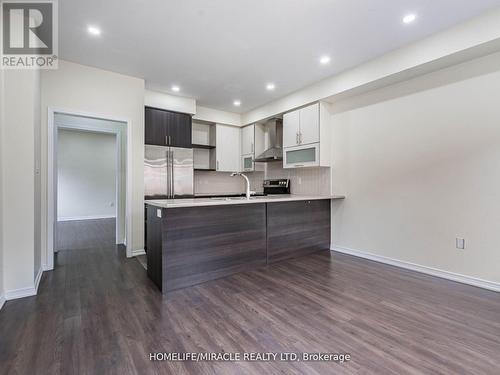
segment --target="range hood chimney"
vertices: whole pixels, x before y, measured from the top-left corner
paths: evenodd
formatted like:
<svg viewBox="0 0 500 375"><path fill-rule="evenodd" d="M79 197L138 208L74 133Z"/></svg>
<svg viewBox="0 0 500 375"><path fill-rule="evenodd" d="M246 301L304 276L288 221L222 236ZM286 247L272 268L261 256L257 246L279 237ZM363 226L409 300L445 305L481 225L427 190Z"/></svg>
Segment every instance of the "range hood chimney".
<svg viewBox="0 0 500 375"><path fill-rule="evenodd" d="M283 134L283 130L282 119L274 118L265 123L266 132L267 132L269 141L269 145L268 149L259 155L255 158L254 162L266 162L279 161L283 160L283 153L282 144Z"/></svg>

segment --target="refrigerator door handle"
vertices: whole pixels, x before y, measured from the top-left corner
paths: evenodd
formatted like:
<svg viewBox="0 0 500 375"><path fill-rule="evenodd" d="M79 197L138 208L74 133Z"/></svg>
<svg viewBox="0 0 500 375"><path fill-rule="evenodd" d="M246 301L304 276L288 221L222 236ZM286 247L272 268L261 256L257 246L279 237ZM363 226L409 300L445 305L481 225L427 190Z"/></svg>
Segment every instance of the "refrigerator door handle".
<svg viewBox="0 0 500 375"><path fill-rule="evenodd" d="M175 196L175 191L174 172L174 151L172 150L170 150L170 172L171 190L171 198L173 199Z"/></svg>
<svg viewBox="0 0 500 375"><path fill-rule="evenodd" d="M169 156L170 158L169 151L167 148L166 153L166 169L167 187L167 199L170 198L170 182L169 167L170 163Z"/></svg>

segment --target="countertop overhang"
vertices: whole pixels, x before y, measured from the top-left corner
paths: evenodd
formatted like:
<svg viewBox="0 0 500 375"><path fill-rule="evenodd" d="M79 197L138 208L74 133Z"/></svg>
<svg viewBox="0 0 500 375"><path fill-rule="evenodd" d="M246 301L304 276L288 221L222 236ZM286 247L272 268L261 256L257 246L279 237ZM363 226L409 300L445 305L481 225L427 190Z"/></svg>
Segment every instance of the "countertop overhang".
<svg viewBox="0 0 500 375"><path fill-rule="evenodd" d="M345 199L345 195L332 195L328 196L312 195L271 195L267 196L263 196L253 197L249 200L244 197L242 198L237 197L225 198L203 198L181 199L146 200L145 203L149 205L161 208L171 208L194 207L212 206L231 205L262 203L284 202L293 201L322 200L336 200Z"/></svg>

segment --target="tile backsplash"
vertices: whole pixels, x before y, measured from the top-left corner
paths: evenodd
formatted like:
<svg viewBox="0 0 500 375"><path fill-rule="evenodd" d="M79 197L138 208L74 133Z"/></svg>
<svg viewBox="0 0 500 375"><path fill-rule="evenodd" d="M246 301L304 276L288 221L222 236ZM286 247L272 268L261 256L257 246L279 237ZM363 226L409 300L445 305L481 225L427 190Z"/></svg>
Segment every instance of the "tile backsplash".
<svg viewBox="0 0 500 375"><path fill-rule="evenodd" d="M331 177L330 168L320 167L302 168L284 169L281 162L273 162L271 163L267 163L266 172L266 178L288 178L291 182L291 193L299 195L331 195Z"/></svg>
<svg viewBox="0 0 500 375"><path fill-rule="evenodd" d="M319 168L321 167L307 168L284 169L281 162L266 163L265 172L253 172L245 173L250 180L251 190L259 192L263 190L262 184L264 179L281 178L287 178L291 180L291 193L299 195L331 195L331 175L330 168ZM227 173L208 171L195 171L194 184L195 194L218 194L241 193L245 192L245 183L243 178L238 176L232 177Z"/></svg>
<svg viewBox="0 0 500 375"><path fill-rule="evenodd" d="M231 177L231 173L207 171L195 171L194 176L194 186L195 194L223 194L244 193L246 188L245 181L242 177L238 176ZM264 179L264 172L253 172L244 174L250 179L251 191L262 192L263 188L262 184Z"/></svg>

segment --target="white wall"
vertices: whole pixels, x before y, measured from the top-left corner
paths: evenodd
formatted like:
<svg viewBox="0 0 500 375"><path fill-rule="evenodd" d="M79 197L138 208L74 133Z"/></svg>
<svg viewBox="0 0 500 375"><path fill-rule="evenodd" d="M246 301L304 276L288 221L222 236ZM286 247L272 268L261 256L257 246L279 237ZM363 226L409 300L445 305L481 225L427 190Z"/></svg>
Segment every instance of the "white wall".
<svg viewBox="0 0 500 375"><path fill-rule="evenodd" d="M35 277L39 274L40 256L36 235L39 222L35 216L36 208L36 184L35 173L37 141L36 136L40 122L39 114L40 88L40 72L33 70L9 70L4 72L4 98L2 134L0 148L2 164L2 214L3 285L7 299L35 294Z"/></svg>
<svg viewBox="0 0 500 375"><path fill-rule="evenodd" d="M116 217L116 191L117 161L116 136L111 134L59 129L57 153L58 161L58 220L85 219L89 218Z"/></svg>
<svg viewBox="0 0 500 375"><path fill-rule="evenodd" d="M133 250L142 250L144 244L143 171L144 149L144 80L94 68L60 60L58 70L42 71L42 161L43 193L46 197L47 183L46 179L47 167L47 112L50 107L87 113L102 118L125 120L129 121L131 136L128 142L128 152L133 164L129 172L132 185L132 195L130 204L132 211L132 225L131 242L126 245ZM47 245L45 236L47 229L46 214L48 209L44 203L42 207L44 245Z"/></svg>
<svg viewBox="0 0 500 375"><path fill-rule="evenodd" d="M183 97L171 95L165 93L154 91L149 90L145 90L144 103L147 106L164 109L177 112L192 114L196 113L196 100L192 98Z"/></svg>
<svg viewBox="0 0 500 375"><path fill-rule="evenodd" d="M237 126L242 126L241 114L230 112L218 110L201 106L196 106L196 113L193 117L194 120L200 120L215 123Z"/></svg>
<svg viewBox="0 0 500 375"><path fill-rule="evenodd" d="M332 204L332 245L338 246L494 282L500 282L500 252L498 248L498 230L500 226L500 109L499 101L500 83L500 53L458 66L334 105L339 113L332 116L333 157L332 182L334 192L347 194L347 200ZM456 250L455 237L466 238L467 250Z"/></svg>

